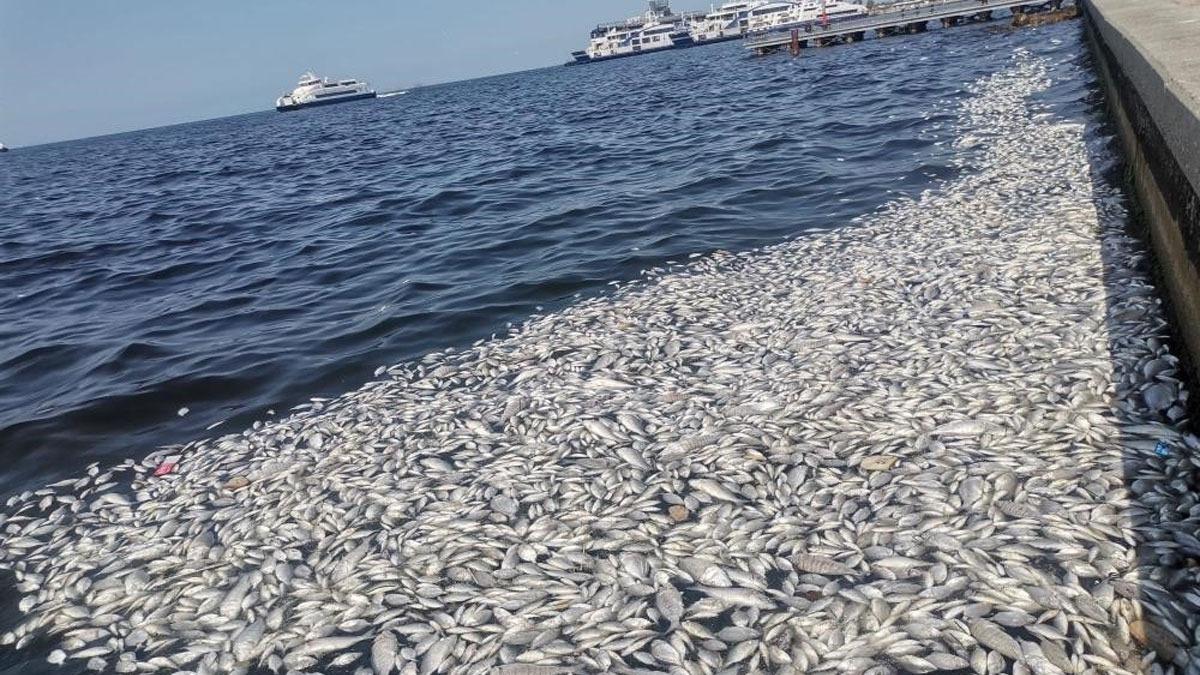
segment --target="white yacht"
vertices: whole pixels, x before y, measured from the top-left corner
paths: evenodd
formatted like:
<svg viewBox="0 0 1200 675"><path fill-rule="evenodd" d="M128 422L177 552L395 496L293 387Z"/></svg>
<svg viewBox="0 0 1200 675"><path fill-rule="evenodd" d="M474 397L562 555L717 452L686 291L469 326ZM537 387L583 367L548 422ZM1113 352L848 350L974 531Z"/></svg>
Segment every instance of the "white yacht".
<svg viewBox="0 0 1200 675"><path fill-rule="evenodd" d="M590 41L586 49L572 53L573 60L569 65L595 62L693 45L693 39L688 29L688 23L694 17L687 15L676 15L672 11L667 0L650 0L650 9L646 14L619 22L601 25L592 31Z"/></svg>
<svg viewBox="0 0 1200 675"><path fill-rule="evenodd" d="M868 9L863 5L842 0L802 0L798 2L773 2L752 9L748 18L748 32L756 32L792 28L801 26L810 27L828 25L851 19L868 16Z"/></svg>
<svg viewBox="0 0 1200 675"><path fill-rule="evenodd" d="M767 4L769 0L737 0L722 5L703 17L691 23L690 32L695 42L699 44L716 42L741 38L747 31L749 14L754 8Z"/></svg>
<svg viewBox="0 0 1200 675"><path fill-rule="evenodd" d="M320 78L312 73L308 72L301 76L298 86L289 94L282 95L276 102L276 110L281 111L297 110L303 108L367 99L377 98L376 92L370 89L368 84L353 79L339 80L331 80L327 78Z"/></svg>
<svg viewBox="0 0 1200 675"><path fill-rule="evenodd" d="M0 152L7 152L8 148L2 143L0 143Z"/></svg>

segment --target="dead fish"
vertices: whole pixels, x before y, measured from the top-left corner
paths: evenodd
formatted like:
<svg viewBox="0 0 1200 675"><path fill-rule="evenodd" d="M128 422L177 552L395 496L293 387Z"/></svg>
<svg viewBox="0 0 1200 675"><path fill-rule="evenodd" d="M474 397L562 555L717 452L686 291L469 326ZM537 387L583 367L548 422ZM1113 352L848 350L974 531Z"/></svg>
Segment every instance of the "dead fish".
<svg viewBox="0 0 1200 675"><path fill-rule="evenodd" d="M637 451L630 447L623 446L617 448L616 453L622 460L638 469L645 471L651 470L650 464Z"/></svg>
<svg viewBox="0 0 1200 675"><path fill-rule="evenodd" d="M388 675L395 666L398 649L398 643L394 635L386 630L378 634L372 643L371 652L371 665L376 675Z"/></svg>
<svg viewBox="0 0 1200 675"><path fill-rule="evenodd" d="M672 624L672 626L678 626L679 622L683 615L684 607L682 596L676 588L670 584L666 584L657 593L655 599L655 603L660 615Z"/></svg>
<svg viewBox="0 0 1200 675"><path fill-rule="evenodd" d="M1030 625L1036 621L1035 617L1025 612L1018 610L1011 610L994 614L991 618L992 621L1002 626L1013 627L1021 627Z"/></svg>
<svg viewBox="0 0 1200 675"><path fill-rule="evenodd" d="M742 588L728 588L705 586L697 586L697 589L727 605L761 609L774 609L776 605L761 593Z"/></svg>
<svg viewBox="0 0 1200 675"><path fill-rule="evenodd" d="M422 658L420 666L420 675L429 675L442 669L445 662L452 653L458 639L454 636L448 636L440 639L432 645Z"/></svg>
<svg viewBox="0 0 1200 675"><path fill-rule="evenodd" d="M347 636L318 638L307 642L290 652L289 657L303 657L308 656L319 657L326 654L346 649L366 639L365 635Z"/></svg>
<svg viewBox="0 0 1200 675"><path fill-rule="evenodd" d="M578 672L577 669L564 666L549 666L516 663L499 666L492 670L493 675L565 675Z"/></svg>
<svg viewBox="0 0 1200 675"><path fill-rule="evenodd" d="M717 481L709 479L692 479L689 483L692 487L716 499L734 502L738 502L742 500L742 496L733 492Z"/></svg>
<svg viewBox="0 0 1200 675"><path fill-rule="evenodd" d="M792 556L791 561L796 569L803 572L825 576L856 576L857 572L854 568L827 557L808 554L799 554Z"/></svg>
<svg viewBox="0 0 1200 675"><path fill-rule="evenodd" d="M985 423L974 420L964 420L946 424L936 428L932 433L939 436L963 437L978 436L993 430L991 426Z"/></svg>
<svg viewBox="0 0 1200 675"><path fill-rule="evenodd" d="M251 588L252 578L247 574L243 574L235 583L221 601L219 608L219 614L223 617L230 619L236 618L241 611L241 604Z"/></svg>
<svg viewBox="0 0 1200 675"><path fill-rule="evenodd" d="M1021 658L1022 652L1019 643L999 626L992 622L984 619L976 619L970 623L969 627L972 636L982 645L1014 660Z"/></svg>
<svg viewBox="0 0 1200 675"><path fill-rule="evenodd" d="M719 434L702 434L666 445L660 452L658 457L661 462L670 462L685 458L696 451L719 441L721 437Z"/></svg>
<svg viewBox="0 0 1200 675"><path fill-rule="evenodd" d="M231 645L231 650L235 658L239 661L245 661L251 658L254 654L255 647L260 643L264 635L266 627L263 619L257 619L248 625L233 638Z"/></svg>

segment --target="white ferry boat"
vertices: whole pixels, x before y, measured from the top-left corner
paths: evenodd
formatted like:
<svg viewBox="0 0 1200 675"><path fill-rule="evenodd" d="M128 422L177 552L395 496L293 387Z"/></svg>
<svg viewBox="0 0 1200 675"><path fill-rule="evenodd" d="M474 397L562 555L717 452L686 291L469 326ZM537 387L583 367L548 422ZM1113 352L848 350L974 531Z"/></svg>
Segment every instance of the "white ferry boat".
<svg viewBox="0 0 1200 675"><path fill-rule="evenodd" d="M350 79L333 81L328 78L321 78L308 71L300 77L299 84L291 93L281 96L276 102L276 110L281 111L297 110L302 108L326 105L351 101L376 98L376 92L370 89L368 83Z"/></svg>
<svg viewBox="0 0 1200 675"><path fill-rule="evenodd" d="M694 42L688 28L689 22L698 15L678 15L673 13L667 0L650 0L650 9L646 14L619 22L601 25L592 31L590 41L586 49L572 53L573 60L568 65L588 63L638 55L667 49L691 46Z"/></svg>
<svg viewBox="0 0 1200 675"><path fill-rule="evenodd" d="M750 12L755 8L767 4L769 0L738 0L725 3L702 18L691 23L690 32L696 44L710 43L738 39L744 36L747 30Z"/></svg>
<svg viewBox="0 0 1200 675"><path fill-rule="evenodd" d="M825 26L852 19L866 17L869 12L865 6L841 0L803 0L799 2L772 2L752 9L749 16L747 32L757 32L793 28L803 26Z"/></svg>

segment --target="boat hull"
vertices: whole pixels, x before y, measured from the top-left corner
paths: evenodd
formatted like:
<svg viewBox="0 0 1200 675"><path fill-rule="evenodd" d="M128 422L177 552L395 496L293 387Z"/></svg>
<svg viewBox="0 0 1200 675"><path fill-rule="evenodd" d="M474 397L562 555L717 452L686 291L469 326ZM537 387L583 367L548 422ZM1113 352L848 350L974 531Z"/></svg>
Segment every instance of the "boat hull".
<svg viewBox="0 0 1200 675"><path fill-rule="evenodd" d="M685 33L672 36L672 45L646 50L640 50L596 57L589 56L584 52L572 52L573 60L564 65L570 66L587 64L658 53L694 46L696 43L691 35Z"/></svg>
<svg viewBox="0 0 1200 675"><path fill-rule="evenodd" d="M276 110L280 112L285 112L294 111L306 108L325 106L369 99L374 99L378 97L377 93L372 91L365 93L342 97L330 100L319 100L303 103L298 103L282 105L277 105Z"/></svg>

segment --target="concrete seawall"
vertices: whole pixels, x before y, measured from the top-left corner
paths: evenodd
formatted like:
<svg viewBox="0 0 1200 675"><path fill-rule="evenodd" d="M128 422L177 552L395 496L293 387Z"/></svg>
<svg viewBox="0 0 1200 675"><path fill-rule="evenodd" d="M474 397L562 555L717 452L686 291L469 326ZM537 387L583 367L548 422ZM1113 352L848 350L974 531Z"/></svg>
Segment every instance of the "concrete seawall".
<svg viewBox="0 0 1200 675"><path fill-rule="evenodd" d="M1196 0L1089 0L1085 3L1088 30L1108 99L1128 160L1129 177L1136 193L1165 293L1193 380L1200 376L1200 3Z"/></svg>

